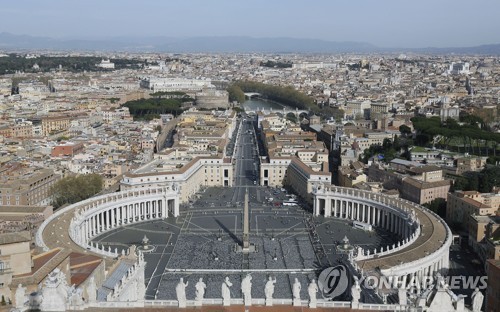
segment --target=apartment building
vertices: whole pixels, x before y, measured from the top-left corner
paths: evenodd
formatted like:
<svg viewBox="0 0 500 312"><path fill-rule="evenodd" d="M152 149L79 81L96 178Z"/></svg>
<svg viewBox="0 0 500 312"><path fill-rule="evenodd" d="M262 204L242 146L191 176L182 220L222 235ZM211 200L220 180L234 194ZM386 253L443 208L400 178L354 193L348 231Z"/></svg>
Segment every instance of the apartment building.
<svg viewBox="0 0 500 312"><path fill-rule="evenodd" d="M461 158L457 158L456 161L456 173L457 175L461 175L466 172L475 171L479 171L483 169L486 164L487 157L465 157Z"/></svg>
<svg viewBox="0 0 500 312"><path fill-rule="evenodd" d="M141 188L160 187L167 185L175 184L180 191L180 198L181 202L185 202L202 187L216 186L225 187L229 187L233 185L233 166L230 158L225 158L220 154L211 155L209 154L193 153L186 149L181 150L180 149L170 150L154 155L155 159L147 164L135 170L124 174L120 184L120 189L124 190Z"/></svg>
<svg viewBox="0 0 500 312"><path fill-rule="evenodd" d="M42 128L42 135L44 136L48 136L56 132L61 132L69 129L69 128L71 124L71 117L67 116L51 116L47 117L43 117L41 120Z"/></svg>
<svg viewBox="0 0 500 312"><path fill-rule="evenodd" d="M0 235L0 297L6 299L13 298L10 291L9 286L12 282L13 276L16 275L25 274L31 272L31 259L30 246L31 236L29 232L24 231L22 232L4 233Z"/></svg>
<svg viewBox="0 0 500 312"><path fill-rule="evenodd" d="M56 183L60 176L56 174L50 169L28 167L24 167L19 164L15 164L6 166L0 168L0 206L17 206L24 205L28 206L35 205L49 205L51 201L50 188Z"/></svg>
<svg viewBox="0 0 500 312"><path fill-rule="evenodd" d="M500 260L495 260L491 259L487 261L487 264L488 287L486 291L485 298L486 302L485 303L485 311L500 311Z"/></svg>
<svg viewBox="0 0 500 312"><path fill-rule="evenodd" d="M368 182L382 182L385 189L396 189L400 192L401 197L416 203L421 204L427 203L439 198L446 198L451 185L450 181L443 178L442 170L438 167L434 166L424 166L420 164L397 159L392 161L389 166L383 166L381 163L375 162L368 168Z"/></svg>
<svg viewBox="0 0 500 312"><path fill-rule="evenodd" d="M456 191L448 194L447 199L446 220L450 223L459 223L466 229L470 228L470 215L485 216L496 215L500 207L500 188L495 188L492 193L482 193L475 191Z"/></svg>
<svg viewBox="0 0 500 312"><path fill-rule="evenodd" d="M262 120L260 124L261 132L261 137L268 157L261 157L260 172L260 185L265 186L278 187L289 186L298 194L306 200L311 200L310 195L314 184L321 184L326 183L331 184L331 173L329 172L328 151L324 143L316 140L316 134L313 132L304 131L286 122L284 118L271 114L267 116L262 115Z"/></svg>

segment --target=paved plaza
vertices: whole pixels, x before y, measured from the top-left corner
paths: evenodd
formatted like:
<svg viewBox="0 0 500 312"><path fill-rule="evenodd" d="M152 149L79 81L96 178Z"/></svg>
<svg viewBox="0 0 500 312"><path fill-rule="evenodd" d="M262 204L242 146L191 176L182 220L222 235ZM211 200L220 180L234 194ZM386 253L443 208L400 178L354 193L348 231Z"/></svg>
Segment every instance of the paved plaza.
<svg viewBox="0 0 500 312"><path fill-rule="evenodd" d="M291 286L296 276L305 287L312 278L316 278L321 268L340 263L346 264L347 256L335 247L347 236L351 244L373 249L394 243L391 234L383 232L367 232L352 227L350 221L330 218L313 217L309 211L300 206L276 206L275 203L287 199L285 192L266 187L211 188L201 191L197 200L183 206L179 217L141 223L123 227L101 235L94 240L119 250L128 248L131 244L142 245L143 237L147 236L152 251L145 254L146 265L147 299L175 299L175 286L181 277L191 285L186 289L188 298L194 297L194 286L200 277L204 279L207 286L206 298L220 298L220 286L225 276L229 276L234 285L232 291L232 297L242 297L239 287L242 277L251 272L253 285L252 291L254 298L264 298L264 285L269 275L277 278L275 298L292 298ZM243 197L246 188L249 192L250 204L250 242L256 246L257 252L246 255L235 251L242 239ZM272 195L273 202L268 201Z"/></svg>
<svg viewBox="0 0 500 312"><path fill-rule="evenodd" d="M134 244L142 247L144 236L148 239L149 248L145 254L146 266L146 299L176 300L175 287L181 277L190 284L186 290L187 298L195 298L195 283L202 277L207 286L205 298L221 298L221 284L227 275L233 284L230 297L242 298L240 287L242 278L247 274L252 274L252 297L264 298L264 286L269 276L277 279L274 298L292 298L292 285L296 277L303 286L303 298L307 298L306 289L311 280L316 279L321 269L343 263L349 267L346 253L337 247L347 237L351 245L371 249L392 245L398 239L394 235L377 230L370 232L353 228L350 221L331 218L313 217L311 207L299 198L294 206L282 205L286 201L290 202L294 196L285 189L258 186L258 156L256 150L256 140L252 120L244 120L238 128L239 134L234 144L234 161L235 167L234 187L219 187L203 188L187 203L180 206L180 217L134 224L110 231L93 239L101 244L122 250ZM242 243L243 231L243 208L246 191L249 199L250 242L255 246L256 252L246 254L236 251Z"/></svg>

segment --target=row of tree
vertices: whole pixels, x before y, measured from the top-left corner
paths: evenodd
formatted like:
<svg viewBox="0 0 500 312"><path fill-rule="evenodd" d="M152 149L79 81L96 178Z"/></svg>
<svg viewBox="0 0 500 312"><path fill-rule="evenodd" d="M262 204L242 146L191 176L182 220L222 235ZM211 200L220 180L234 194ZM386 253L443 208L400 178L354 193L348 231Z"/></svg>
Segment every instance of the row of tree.
<svg viewBox="0 0 500 312"><path fill-rule="evenodd" d="M241 88L238 86L234 84L231 84L227 89L229 100L230 102L234 102L235 101L241 104L242 103L245 101L245 95Z"/></svg>
<svg viewBox="0 0 500 312"><path fill-rule="evenodd" d="M103 187L103 178L98 174L90 174L86 175L70 176L61 179L54 184L51 189L52 202L55 209L67 204L72 204L84 200L93 196L101 191Z"/></svg>
<svg viewBox="0 0 500 312"><path fill-rule="evenodd" d="M479 172L467 172L460 176L454 177L455 181L453 185L453 190L460 190L469 191L476 190L483 193L488 193L492 191L494 186L499 187L500 185L500 167L495 165L487 165Z"/></svg>
<svg viewBox="0 0 500 312"><path fill-rule="evenodd" d="M169 113L177 116L183 112L182 103L187 102L191 102L195 100L187 96L180 97L176 96L173 98L162 98L166 95L159 95L158 97L128 101L122 105L129 108L130 113L133 115L135 120L150 120L155 118L159 118L159 114L167 114Z"/></svg>
<svg viewBox="0 0 500 312"><path fill-rule="evenodd" d="M73 72L92 71L102 71L106 69L95 66L103 60L99 57L81 56L42 56L35 58L27 58L21 55L15 54L10 54L6 57L0 57L0 75L9 74L19 71L28 73L31 72L48 72L61 66L64 70ZM135 59L110 59L115 65L115 69L132 68L139 68L143 66L144 61ZM39 68L32 68L36 63Z"/></svg>
<svg viewBox="0 0 500 312"><path fill-rule="evenodd" d="M230 94L230 100L233 94L233 100L242 101L241 94L245 92L255 92L260 94L265 98L296 108L303 109L312 109L316 106L312 98L298 91L294 88L290 86L282 86L270 85L258 82L245 80L247 81L237 81L227 89Z"/></svg>
<svg viewBox="0 0 500 312"><path fill-rule="evenodd" d="M293 64L290 62L284 62L268 60L269 61L263 62L263 60L260 64L260 66L274 68L291 68Z"/></svg>
<svg viewBox="0 0 500 312"><path fill-rule="evenodd" d="M389 162L396 158L400 158L408 160L411 160L411 154L409 148L411 145L411 141L404 137L400 139L397 135L392 142L389 138L384 139L382 145L372 145L368 148L364 150L363 154L360 156L360 160L366 164L371 157L376 156L380 160L385 162Z"/></svg>
<svg viewBox="0 0 500 312"><path fill-rule="evenodd" d="M417 131L416 144L420 146L426 146L433 143L434 145L436 136L440 138L437 143L448 149L453 139L461 139L464 147L471 152L481 155L481 145L483 141L486 148L486 154L492 148L494 154L496 154L496 147L500 142L500 134L489 131L482 119L476 116L468 115L462 115L460 118L460 123L453 119L449 118L443 123L439 117L433 117L429 118L423 117L415 117L411 119L414 127Z"/></svg>

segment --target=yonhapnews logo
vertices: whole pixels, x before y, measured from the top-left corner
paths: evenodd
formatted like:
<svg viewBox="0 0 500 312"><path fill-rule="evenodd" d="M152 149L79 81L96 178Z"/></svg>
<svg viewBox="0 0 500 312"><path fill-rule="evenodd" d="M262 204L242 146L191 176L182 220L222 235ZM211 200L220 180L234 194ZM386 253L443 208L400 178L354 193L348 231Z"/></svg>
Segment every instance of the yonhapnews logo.
<svg viewBox="0 0 500 312"><path fill-rule="evenodd" d="M337 297L343 294L347 290L349 283L348 271L344 265L339 265L334 267L330 267L326 269L321 272L318 278L318 286L323 298L328 299L332 299Z"/></svg>

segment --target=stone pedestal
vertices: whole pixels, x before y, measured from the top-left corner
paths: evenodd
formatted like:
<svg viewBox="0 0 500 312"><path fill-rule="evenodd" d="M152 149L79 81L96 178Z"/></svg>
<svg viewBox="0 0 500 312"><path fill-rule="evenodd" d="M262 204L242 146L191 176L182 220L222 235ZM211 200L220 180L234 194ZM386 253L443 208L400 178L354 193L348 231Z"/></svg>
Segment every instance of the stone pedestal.
<svg viewBox="0 0 500 312"><path fill-rule="evenodd" d="M265 305L266 306L273 306L273 300L272 298L268 298L267 300L266 298Z"/></svg>
<svg viewBox="0 0 500 312"><path fill-rule="evenodd" d="M302 303L300 299L293 299L293 306L299 307L302 306Z"/></svg>

